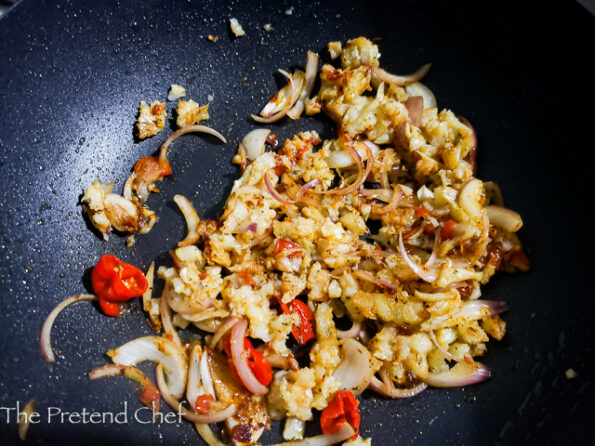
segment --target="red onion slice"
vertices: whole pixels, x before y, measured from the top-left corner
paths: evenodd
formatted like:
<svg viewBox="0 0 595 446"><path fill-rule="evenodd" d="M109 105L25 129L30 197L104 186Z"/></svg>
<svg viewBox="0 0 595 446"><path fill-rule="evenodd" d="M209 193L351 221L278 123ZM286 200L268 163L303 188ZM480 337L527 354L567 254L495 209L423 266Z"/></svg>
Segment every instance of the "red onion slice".
<svg viewBox="0 0 595 446"><path fill-rule="evenodd" d="M427 266L423 266L416 263L409 257L404 246L403 242L402 231L399 231L399 250L400 254L406 263L412 270L416 274L423 280L430 283L436 280L437 276L436 271L432 270Z"/></svg>
<svg viewBox="0 0 595 446"><path fill-rule="evenodd" d="M237 317L232 316L227 319L224 323L222 323L214 334L208 346L214 351L219 341L239 320Z"/></svg>
<svg viewBox="0 0 595 446"><path fill-rule="evenodd" d="M242 319L233 326L231 336L231 348L232 360L235 366L239 376L242 382L247 389L253 393L258 395L262 395L268 393L268 388L260 383L251 370L247 362L247 354L244 349L244 340L248 323L245 319Z"/></svg>
<svg viewBox="0 0 595 446"><path fill-rule="evenodd" d="M199 345L194 345L190 353L189 364L188 377L186 389L186 397L190 404L194 404L199 396L206 394L203 384L202 386L202 379L200 365L202 350Z"/></svg>
<svg viewBox="0 0 595 446"><path fill-rule="evenodd" d="M165 337L153 336L147 336L132 340L116 349L107 352L114 363L127 366L134 366L140 362L147 360L157 362L165 367L168 375L168 384L169 392L174 394L177 398L181 398L184 392L187 380L187 359L185 351L173 341Z"/></svg>
<svg viewBox="0 0 595 446"><path fill-rule="evenodd" d="M373 274L367 271L356 269L352 269L352 272L358 277L364 280L366 280L377 285L392 294L396 293L397 289L394 285L386 281L379 278Z"/></svg>
<svg viewBox="0 0 595 446"><path fill-rule="evenodd" d="M428 73L430 68L432 64L429 63L422 66L416 71L408 75L396 75L389 73L382 69L378 67L374 67L372 70L372 76L374 80L378 83L381 81L391 84L399 86L405 86L411 84L420 80Z"/></svg>
<svg viewBox="0 0 595 446"><path fill-rule="evenodd" d="M375 391L380 394L394 399L403 398L409 398L417 395L426 389L429 386L425 383L420 383L411 388L396 388L388 389L385 383L381 381L377 378L373 377L370 383L369 388Z"/></svg>
<svg viewBox="0 0 595 446"><path fill-rule="evenodd" d="M363 184L370 172L372 167L374 157L373 157L371 149L366 144L362 144L367 154L367 161L365 169L364 168L362 159L358 152L350 145L346 146L350 155L356 163L358 170L358 177L354 183L344 188L340 188L324 191L312 191L312 193L335 195L345 195L358 190L361 184Z"/></svg>
<svg viewBox="0 0 595 446"><path fill-rule="evenodd" d="M262 117L257 115L251 114L252 119L260 123L271 123L277 121L286 115L294 104L297 97L296 87L293 75L290 74L283 70L279 69L278 71L286 77L287 77L290 83L292 91L291 96L289 100L281 110L277 113L271 116L267 117Z"/></svg>
<svg viewBox="0 0 595 446"><path fill-rule="evenodd" d="M206 414L198 414L189 410L170 393L164 377L162 364L158 364L156 370L157 384L163 398L170 407L175 411L181 414L183 418L194 423L208 424L221 422L233 416L237 411L236 406L232 404L223 410L218 412L214 412Z"/></svg>
<svg viewBox="0 0 595 446"><path fill-rule="evenodd" d="M295 202L290 200L283 197L277 192L272 184L267 171L264 176L265 184L270 194L278 201L284 204L291 205L295 204Z"/></svg>
<svg viewBox="0 0 595 446"><path fill-rule="evenodd" d="M97 367L90 371L88 379L93 380L108 377L123 376L136 381L143 386L143 390L139 400L147 407L154 410L155 412L159 412L160 393L157 387L146 374L136 367L116 364L108 364L103 366Z"/></svg>
<svg viewBox="0 0 595 446"><path fill-rule="evenodd" d="M433 266L437 258L438 245L439 245L441 233L441 229L437 229L435 232L435 238L432 252L425 264L424 267L429 268Z"/></svg>
<svg viewBox="0 0 595 446"><path fill-rule="evenodd" d="M54 308L47 317L43 324L40 336L40 346L42 355L47 362L55 362L55 357L51 345L51 330L54 322L59 313L68 306L76 302L83 301L93 301L98 299L95 295L87 294L78 294L65 299Z"/></svg>
<svg viewBox="0 0 595 446"><path fill-rule="evenodd" d="M487 366L478 362L469 363L465 361L459 362L447 372L435 374L430 373L422 380L427 384L434 387L459 387L479 383L491 378L492 373Z"/></svg>
<svg viewBox="0 0 595 446"><path fill-rule="evenodd" d="M423 108L424 110L423 98L420 96L410 96L404 103L404 104L408 111L410 121L415 127L419 127L422 118Z"/></svg>
<svg viewBox="0 0 595 446"><path fill-rule="evenodd" d="M331 434L323 434L303 439L304 440L297 440L279 443L272 446L330 446L345 441L353 436L355 432L351 426L346 421L337 431Z"/></svg>
<svg viewBox="0 0 595 446"><path fill-rule="evenodd" d="M162 145L160 149L160 159L162 160L166 159L166 153L168 148L171 143L179 137L185 134L190 133L196 132L209 134L216 137L224 143L228 142L221 134L215 130L209 127L202 125L192 125L177 130L171 135L170 135Z"/></svg>
<svg viewBox="0 0 595 446"><path fill-rule="evenodd" d="M429 332L429 334L430 338L437 349L444 355L447 360L453 361L455 360L453 356L445 349L439 344L437 339L433 330Z"/></svg>
<svg viewBox="0 0 595 446"><path fill-rule="evenodd" d="M307 192L310 189L321 183L320 179L316 178L304 184L300 189L296 195L295 201L298 202Z"/></svg>
<svg viewBox="0 0 595 446"><path fill-rule="evenodd" d="M308 51L305 75L305 85L296 103L287 114L291 119L295 119L299 118L304 108L304 102L311 94L316 79L318 64L318 54Z"/></svg>
<svg viewBox="0 0 595 446"><path fill-rule="evenodd" d="M348 330L344 331L345 330L337 330L337 338L340 339L352 338L352 339L356 338L359 334L362 328L362 323L360 322L353 322L353 323L352 327Z"/></svg>

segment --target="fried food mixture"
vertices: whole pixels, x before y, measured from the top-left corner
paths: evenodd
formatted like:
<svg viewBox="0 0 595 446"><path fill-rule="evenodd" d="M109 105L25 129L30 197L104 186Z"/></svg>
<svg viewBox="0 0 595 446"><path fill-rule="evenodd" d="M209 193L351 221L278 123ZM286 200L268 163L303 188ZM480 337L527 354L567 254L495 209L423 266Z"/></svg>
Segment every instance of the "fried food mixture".
<svg viewBox="0 0 595 446"><path fill-rule="evenodd" d="M275 133L262 128L244 137L234 161L242 167L219 221L200 221L188 199L175 196L188 222L189 234L172 253L173 267L160 266L156 275L166 283L161 298L144 300L146 310L171 343L184 346L176 330L193 324L207 333L203 344L192 348L186 397L197 413L208 413L211 400L234 413L226 419L232 440L237 444L254 443L272 420L286 419L285 439L302 439L305 422L313 419L313 411L323 411L322 426L327 445L354 436L354 444L370 444L357 436L359 417L356 396L368 388L390 398L412 397L429 387L452 387L482 382L492 374L477 358L485 354L489 338L502 339L507 327L500 315L508 308L504 302L481 299L481 287L498 271L528 270L529 264L516 232L523 225L519 214L504 207L498 186L475 177L476 135L468 121L449 110L439 110L433 93L418 81L428 72L429 64L409 76L396 76L379 68L379 47L361 36L344 44L331 42L328 49L341 66L323 65L320 72L320 90L309 98L319 57L309 52L307 72L284 73L290 82L266 105L257 122L272 122L288 114L294 120L302 114L326 113L337 125L337 138L323 141L315 131L303 131L278 146ZM129 211L139 224L129 232L150 230L156 218L138 205L166 173L163 156L148 163L145 169L156 171L153 179L128 190ZM95 226L127 230L126 222L115 222L97 202L118 201L107 187L94 183L85 193L88 212ZM196 103L182 101L178 107L178 125L194 124L202 112ZM219 443L203 426L199 431L210 445ZM338 406L349 431L334 417Z"/></svg>

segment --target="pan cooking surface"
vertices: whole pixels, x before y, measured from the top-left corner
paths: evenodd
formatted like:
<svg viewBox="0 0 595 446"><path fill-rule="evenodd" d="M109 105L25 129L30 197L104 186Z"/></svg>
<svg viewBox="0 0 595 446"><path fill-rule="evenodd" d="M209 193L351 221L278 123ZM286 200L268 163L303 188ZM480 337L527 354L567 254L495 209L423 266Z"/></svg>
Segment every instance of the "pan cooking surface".
<svg viewBox="0 0 595 446"><path fill-rule="evenodd" d="M307 50L318 51L327 62L326 42L360 36L379 37L382 65L392 72L407 74L428 61L434 64L424 82L434 91L440 108L449 108L469 119L479 133L479 178L499 182L508 206L522 214L526 226L519 232L534 267L528 274L499 275L483 289L485 298L509 301L508 333L502 342L491 341L485 361L495 372L492 381L461 389L431 389L412 399L389 401L363 393L361 434L377 444L585 444L593 433L593 386L589 364L592 359L592 291L587 287L589 255L588 191L580 205L572 201L579 187L577 178L589 177L583 157L590 140L587 110L593 106L592 73L585 67L593 53L595 19L574 2L557 2L537 11L514 6L437 6L410 1L395 5L343 1L291 2L144 1L136 2L25 0L0 20L0 179L0 271L2 351L0 370L0 407L16 407L35 397L42 421L29 427L28 444L200 444L191 423L147 424L147 412L142 412L134 386L124 378L89 381L86 374L94 367L108 362L104 352L138 336L152 334L137 300L120 319L105 318L95 306L84 302L69 308L57 319L52 336L58 362L48 366L39 354L38 337L44 318L57 303L69 295L89 290L89 271L103 253L112 253L145 269L152 260L167 264L167 251L186 234L183 219L172 200L175 192L188 196L204 219L217 218L238 171L231 163L239 139L255 126L250 119L277 89L276 69L304 66ZM187 136L176 142L169 155L175 173L147 203L161 218L151 233L138 237L134 248L126 250L123 237L112 236L106 244L85 223L78 202L83 189L96 178L114 182L119 192L135 161L154 152L172 130L169 126L157 136L138 143L132 134L139 101L164 100L171 82L185 85L189 97L203 105L212 94L209 124L229 139L225 146L211 137ZM272 125L282 140L301 130L318 130L323 137L332 135L331 123L323 118L309 118ZM120 422L74 423L56 414L83 412L127 412ZM3 444L17 443L17 424L1 410L0 434ZM233 40L226 23L235 16L246 30L247 36ZM264 445L279 441L281 429L277 423L260 439ZM572 380L564 376L570 367L579 375ZM220 37L215 44L206 39L208 33ZM270 23L275 30L266 33L263 24Z"/></svg>

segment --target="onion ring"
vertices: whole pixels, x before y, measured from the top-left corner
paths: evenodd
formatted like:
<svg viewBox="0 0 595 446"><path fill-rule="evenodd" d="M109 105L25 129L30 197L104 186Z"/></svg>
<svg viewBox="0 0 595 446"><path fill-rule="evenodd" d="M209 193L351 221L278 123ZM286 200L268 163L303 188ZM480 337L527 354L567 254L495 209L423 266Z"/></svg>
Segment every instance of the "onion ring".
<svg viewBox="0 0 595 446"><path fill-rule="evenodd" d="M158 363L156 370L157 384L163 398L170 407L181 415L185 419L194 423L207 424L215 423L223 421L233 416L237 411L236 406L232 404L223 410L218 412L205 414L198 414L189 410L170 393L164 378L163 369L162 365Z"/></svg>
<svg viewBox="0 0 595 446"><path fill-rule="evenodd" d="M171 135L170 135L162 145L160 149L160 153L159 157L161 161L166 160L166 153L168 148L171 143L179 137L185 134L190 133L196 132L209 134L216 137L224 143L228 142L220 133L213 129L209 127L202 125L191 125L177 130Z"/></svg>
<svg viewBox="0 0 595 446"><path fill-rule="evenodd" d="M490 379L492 375L492 373L488 367L478 362L469 363L465 361L460 361L448 371L436 374L431 373L422 379L425 383L433 387L459 387L478 383Z"/></svg>
<svg viewBox="0 0 595 446"><path fill-rule="evenodd" d="M430 283L436 280L437 276L436 271L432 270L426 265L419 265L412 260L408 255L404 246L403 241L402 231L399 231L399 251L402 257L406 263L415 274L423 280Z"/></svg>
<svg viewBox="0 0 595 446"><path fill-rule="evenodd" d="M371 170L373 160L373 156L370 148L365 144L363 144L367 155L367 162L364 170L362 160L358 152L350 145L348 145L347 149L354 160L358 168L358 176L354 183L344 188L338 189L340 188L324 191L319 191L313 190L312 193L334 195L344 195L358 190L360 185L364 182Z"/></svg>
<svg viewBox="0 0 595 446"><path fill-rule="evenodd" d="M401 86L406 86L422 79L429 71L432 64L429 63L422 66L417 70L413 73L406 75L396 75L389 73L382 69L378 67L372 67L372 78L377 82L382 81L392 85Z"/></svg>
<svg viewBox="0 0 595 446"><path fill-rule="evenodd" d="M177 243L179 247L187 246L195 243L201 238L198 232L198 228L200 223L200 219L192 203L183 195L176 194L173 199L178 206L186 221L188 232L185 238Z"/></svg>
<svg viewBox="0 0 595 446"><path fill-rule="evenodd" d="M293 106L297 96L296 87L293 75L292 75L281 69L277 70L283 75L288 78L292 89L291 96L289 100L285 106L277 113L271 116L267 117L263 117L253 114L250 115L256 122L263 123L271 123L275 122L279 120L287 114Z"/></svg>
<svg viewBox="0 0 595 446"><path fill-rule="evenodd" d="M214 334L210 342L209 343L209 347L214 350L216 347L219 341L239 320L237 317L232 316L227 319L224 323L222 323Z"/></svg>
<svg viewBox="0 0 595 446"><path fill-rule="evenodd" d="M272 184L269 176L268 175L268 170L264 175L264 179L267 189L272 196L278 201L282 203L287 205L291 205L295 204L295 202L290 200L283 197L277 192Z"/></svg>
<svg viewBox="0 0 595 446"><path fill-rule="evenodd" d="M231 354L233 363L244 386L254 394L261 395L268 393L268 388L260 383L250 368L247 361L247 354L244 348L244 340L248 323L245 319L241 319L233 326L231 336Z"/></svg>
<svg viewBox="0 0 595 446"><path fill-rule="evenodd" d="M304 107L304 102L311 94L316 79L319 55L308 50L306 66L304 87L296 103L287 114L292 119L298 119L303 111Z"/></svg>
<svg viewBox="0 0 595 446"><path fill-rule="evenodd" d="M304 440L294 440L292 441L279 443L272 446L328 446L342 442L352 437L355 433L352 427L346 421L337 431L331 434L323 434L303 439Z"/></svg>
<svg viewBox="0 0 595 446"><path fill-rule="evenodd" d="M54 322L59 313L71 304L81 301L94 301L98 299L95 295L87 294L78 294L65 299L54 308L47 317L43 324L40 336L40 346L42 355L47 362L55 362L55 357L51 345L51 330Z"/></svg>
<svg viewBox="0 0 595 446"><path fill-rule="evenodd" d="M387 389L387 386L381 381L377 378L373 377L370 383L369 388L375 391L380 394L394 399L401 398L407 398L415 396L425 390L429 386L425 383L420 383L411 388L399 388Z"/></svg>

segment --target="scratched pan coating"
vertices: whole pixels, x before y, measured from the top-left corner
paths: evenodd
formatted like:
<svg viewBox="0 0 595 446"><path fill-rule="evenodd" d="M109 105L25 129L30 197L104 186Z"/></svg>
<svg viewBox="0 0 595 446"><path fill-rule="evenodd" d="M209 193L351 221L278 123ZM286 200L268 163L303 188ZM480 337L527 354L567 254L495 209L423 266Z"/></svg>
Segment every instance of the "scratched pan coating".
<svg viewBox="0 0 595 446"><path fill-rule="evenodd" d="M124 378L89 381L86 374L94 367L108 362L104 352L138 336L152 334L136 300L121 319L105 318L93 304L79 303L60 315L52 333L58 362L48 366L39 353L38 338L43 319L56 304L69 295L87 290L89 270L103 253L112 253L145 269L152 260L167 262L165 253L186 233L184 223L171 198L178 192L190 198L203 218L217 218L238 171L231 163L238 139L255 126L248 117L265 103L281 82L274 71L304 65L307 50L318 51L326 62L325 43L360 36L379 37L382 64L388 71L405 74L430 61L434 65L424 82L435 92L439 106L449 108L471 120L479 135L479 177L500 184L508 206L520 212L526 224L519 233L533 265L530 273L498 276L483 289L485 298L509 301L508 333L502 342L490 342L485 362L495 371L492 381L460 389L431 389L412 399L388 401L364 392L362 399L362 435L381 445L586 444L593 436L592 327L592 291L589 286L591 259L590 187L581 192L581 179L589 180L588 151L592 150L588 112L593 106L592 72L588 67L595 41L595 19L576 2L544 2L541 11L499 2L490 6L406 1L387 4L349 1L292 2L144 1L25 0L0 20L0 284L2 344L0 407L14 407L36 397L41 423L30 426L27 444L140 444L201 444L191 423L150 424L139 403L135 387ZM83 190L93 179L114 180L119 191L137 158L155 153L172 128L142 142L134 141L133 128L139 100L164 100L170 83L184 84L190 97L203 105L212 94L209 124L229 138L225 146L213 138L189 135L174 143L170 157L175 173L148 202L161 218L149 235L139 237L134 248L126 250L123 237L112 236L106 244L85 224L78 201ZM328 137L335 130L324 117L274 124L281 139L311 128ZM117 423L76 423L50 413L127 412ZM17 425L0 411L1 444L17 444ZM247 36L233 40L226 25L229 17L237 17ZM260 440L267 445L280 440L280 426L276 424ZM579 375L572 380L564 376L570 367ZM220 36L216 44L206 39L208 34Z"/></svg>

